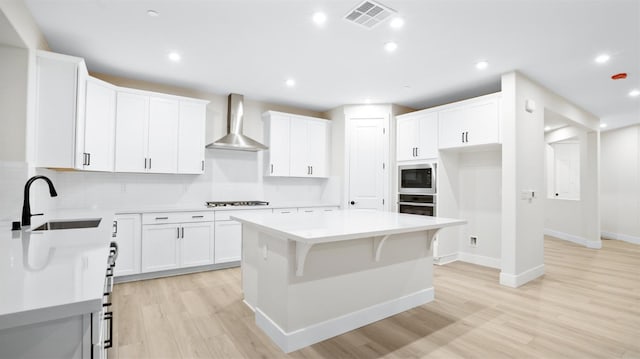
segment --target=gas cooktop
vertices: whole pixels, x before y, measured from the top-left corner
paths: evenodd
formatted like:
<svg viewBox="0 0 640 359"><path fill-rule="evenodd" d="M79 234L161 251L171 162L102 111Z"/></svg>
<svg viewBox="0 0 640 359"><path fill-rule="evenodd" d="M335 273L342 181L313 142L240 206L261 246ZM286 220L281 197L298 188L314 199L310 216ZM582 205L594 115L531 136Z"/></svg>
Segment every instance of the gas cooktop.
<svg viewBox="0 0 640 359"><path fill-rule="evenodd" d="M269 202L263 201L207 201L206 203L207 207L215 207L236 206L254 206L269 205Z"/></svg>

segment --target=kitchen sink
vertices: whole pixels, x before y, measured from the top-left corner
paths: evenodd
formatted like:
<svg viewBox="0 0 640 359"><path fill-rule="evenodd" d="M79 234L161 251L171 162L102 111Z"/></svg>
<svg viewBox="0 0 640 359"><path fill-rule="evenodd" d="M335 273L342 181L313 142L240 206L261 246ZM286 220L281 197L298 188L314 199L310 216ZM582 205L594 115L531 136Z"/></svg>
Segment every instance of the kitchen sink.
<svg viewBox="0 0 640 359"><path fill-rule="evenodd" d="M101 221L101 218L95 218L91 219L87 219L65 220L56 220L47 222L33 229L33 231L58 230L69 229L89 228L93 228L98 227Z"/></svg>

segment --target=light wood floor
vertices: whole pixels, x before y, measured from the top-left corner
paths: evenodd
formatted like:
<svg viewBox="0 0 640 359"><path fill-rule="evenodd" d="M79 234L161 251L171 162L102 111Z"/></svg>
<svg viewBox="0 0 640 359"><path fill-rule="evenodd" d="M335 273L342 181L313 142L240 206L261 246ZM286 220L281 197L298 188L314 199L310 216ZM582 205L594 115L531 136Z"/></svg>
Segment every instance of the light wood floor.
<svg viewBox="0 0 640 359"><path fill-rule="evenodd" d="M116 285L113 299L115 312L114 347L108 352L111 358L413 358L421 357L436 358L640 358L640 246L617 241L603 241L603 250L592 250L568 242L547 238L545 242L545 276L515 290L498 284L499 271L460 262L435 267L434 282L436 300L430 303L290 354L285 356L255 325L253 314L242 302L240 273L239 268Z"/></svg>

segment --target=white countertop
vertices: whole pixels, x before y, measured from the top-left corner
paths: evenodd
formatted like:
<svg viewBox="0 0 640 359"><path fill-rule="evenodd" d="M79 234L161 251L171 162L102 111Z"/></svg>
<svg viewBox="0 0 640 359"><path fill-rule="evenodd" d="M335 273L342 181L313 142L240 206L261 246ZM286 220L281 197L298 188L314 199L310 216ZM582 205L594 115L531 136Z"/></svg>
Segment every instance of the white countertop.
<svg viewBox="0 0 640 359"><path fill-rule="evenodd" d="M427 230L464 224L467 220L406 214L401 213L366 210L340 210L342 211L324 212L310 215L298 213L287 216L265 213L250 213L230 216L231 218L269 233L285 238L310 244L347 240L361 238Z"/></svg>
<svg viewBox="0 0 640 359"><path fill-rule="evenodd" d="M122 207L110 209L112 211L119 214L148 213L175 212L210 211L248 210L265 209L292 208L330 207L340 207L339 203L300 202L279 202L269 203L269 205L243 206L207 207L204 202L200 204L163 205L138 206L130 207Z"/></svg>
<svg viewBox="0 0 640 359"><path fill-rule="evenodd" d="M98 311L101 307L112 230L113 212L84 210L55 211L44 217L32 217L32 229L46 221L60 219L78 219L103 218L98 228L55 230L32 232L28 229L19 231L11 231L11 223L0 221L0 329L40 322Z"/></svg>

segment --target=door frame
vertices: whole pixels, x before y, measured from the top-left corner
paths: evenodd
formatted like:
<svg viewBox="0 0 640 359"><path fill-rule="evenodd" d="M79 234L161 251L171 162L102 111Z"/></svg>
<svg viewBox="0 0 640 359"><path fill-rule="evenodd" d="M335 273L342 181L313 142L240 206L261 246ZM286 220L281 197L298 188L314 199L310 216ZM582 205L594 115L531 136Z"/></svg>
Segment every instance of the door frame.
<svg viewBox="0 0 640 359"><path fill-rule="evenodd" d="M341 205L343 209L349 209L350 188L351 130L352 120L369 119L381 119L384 130L383 145L383 161L385 165L385 170L383 178L383 197L384 201L383 210L388 211L392 208L390 201L391 196L390 191L390 182L391 176L390 172L392 168L390 161L390 130L391 108L387 105L365 105L361 106L346 106L344 111L345 117L345 153L343 187L342 203Z"/></svg>

